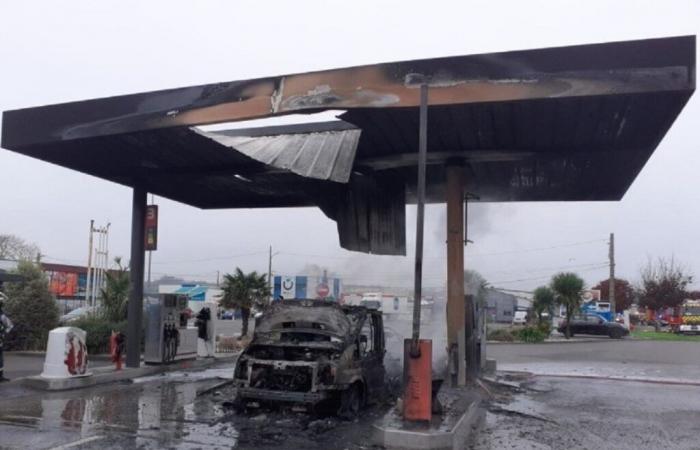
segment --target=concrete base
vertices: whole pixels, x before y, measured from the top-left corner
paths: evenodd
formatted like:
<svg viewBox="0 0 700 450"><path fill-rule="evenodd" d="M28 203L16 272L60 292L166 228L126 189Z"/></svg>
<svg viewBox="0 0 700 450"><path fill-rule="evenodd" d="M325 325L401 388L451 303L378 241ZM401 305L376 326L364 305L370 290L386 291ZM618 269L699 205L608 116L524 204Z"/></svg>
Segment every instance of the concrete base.
<svg viewBox="0 0 700 450"><path fill-rule="evenodd" d="M452 399L451 405L446 407L445 414L441 417L436 418L429 424L404 423L397 413L393 410L387 413L379 423L374 425L374 443L387 449L429 449L450 450L463 449L468 439L481 422L486 413L482 406L480 395L470 388L462 389L452 389L447 392L447 397ZM443 397L444 388L438 396ZM446 403L441 397L441 402Z"/></svg>
<svg viewBox="0 0 700 450"><path fill-rule="evenodd" d="M92 370L92 376L78 377L62 379L52 378L46 378L39 376L35 376L27 377L21 380L22 385L30 388L49 391L58 391L83 388L127 380L172 371L205 368L213 365L218 362L224 361L228 359L232 361L238 356L233 354L231 357L218 359L210 358L194 360L180 361L167 365L146 365L142 364L140 368L125 368L120 371L116 371L113 366L99 367Z"/></svg>
<svg viewBox="0 0 700 450"><path fill-rule="evenodd" d="M493 375L496 373L497 367L497 363L495 359L490 358L486 358L484 363L483 370L483 374L486 375Z"/></svg>

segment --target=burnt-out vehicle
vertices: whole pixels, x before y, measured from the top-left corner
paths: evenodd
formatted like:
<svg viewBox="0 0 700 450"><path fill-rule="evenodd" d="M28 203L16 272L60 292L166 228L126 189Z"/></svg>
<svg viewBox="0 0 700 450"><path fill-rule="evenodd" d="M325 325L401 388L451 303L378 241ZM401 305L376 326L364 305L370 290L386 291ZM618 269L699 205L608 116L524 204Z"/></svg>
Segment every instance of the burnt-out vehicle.
<svg viewBox="0 0 700 450"><path fill-rule="evenodd" d="M383 325L381 312L358 306L341 306L332 302L316 300L282 300L273 304L257 319L253 339L238 359L234 373L234 381L237 393L235 403L240 410L250 403L293 403L321 407L321 405L337 408L339 415L353 417L369 399L377 398L383 389L385 372L383 360L385 351Z"/></svg>

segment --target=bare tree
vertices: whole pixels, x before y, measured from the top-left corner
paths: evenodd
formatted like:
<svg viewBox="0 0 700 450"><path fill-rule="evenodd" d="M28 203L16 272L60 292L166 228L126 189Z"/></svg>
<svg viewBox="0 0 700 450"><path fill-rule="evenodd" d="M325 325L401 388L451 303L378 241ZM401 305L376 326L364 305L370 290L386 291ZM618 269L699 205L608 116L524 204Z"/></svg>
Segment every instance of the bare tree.
<svg viewBox="0 0 700 450"><path fill-rule="evenodd" d="M39 249L35 244L29 243L17 236L9 234L0 234L0 259L15 260L34 260L39 253Z"/></svg>
<svg viewBox="0 0 700 450"><path fill-rule="evenodd" d="M640 304L654 310L665 308L678 306L690 295L687 289L688 285L692 284L693 277L688 273L688 269L682 264L677 263L673 257L669 260L660 257L655 263L649 258L646 266L641 269L641 285L638 290L640 298Z"/></svg>

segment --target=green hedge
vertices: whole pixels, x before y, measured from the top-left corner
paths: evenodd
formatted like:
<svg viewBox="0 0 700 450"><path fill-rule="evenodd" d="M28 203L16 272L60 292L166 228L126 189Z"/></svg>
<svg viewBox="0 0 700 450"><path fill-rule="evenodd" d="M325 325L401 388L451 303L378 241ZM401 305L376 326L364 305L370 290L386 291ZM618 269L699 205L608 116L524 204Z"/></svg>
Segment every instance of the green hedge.
<svg viewBox="0 0 700 450"><path fill-rule="evenodd" d="M487 340L495 341L508 342L520 341L530 343L536 343L543 342L550 334L550 328L549 324L546 323L535 326L530 325L519 329L502 328L489 331L487 335Z"/></svg>
<svg viewBox="0 0 700 450"><path fill-rule="evenodd" d="M517 331L518 336L521 341L529 343L537 343L542 342L548 337L548 333L544 332L539 326L527 326Z"/></svg>
<svg viewBox="0 0 700 450"><path fill-rule="evenodd" d="M101 317L96 316L92 317L81 317L68 325L79 328L83 330L87 333L86 342L89 354L100 354L109 353L110 349L109 345L109 341L112 331L120 331L126 334L127 325L127 321L115 322L111 322Z"/></svg>
<svg viewBox="0 0 700 450"><path fill-rule="evenodd" d="M504 328L492 330L487 333L487 340L507 342L512 342L516 340L516 336L514 335L515 331L510 329Z"/></svg>

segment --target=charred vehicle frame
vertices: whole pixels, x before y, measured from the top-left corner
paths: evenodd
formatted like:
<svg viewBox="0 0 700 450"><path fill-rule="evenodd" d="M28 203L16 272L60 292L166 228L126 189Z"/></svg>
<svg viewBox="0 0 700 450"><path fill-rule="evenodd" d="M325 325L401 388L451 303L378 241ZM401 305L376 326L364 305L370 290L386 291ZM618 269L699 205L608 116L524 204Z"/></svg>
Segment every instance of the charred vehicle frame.
<svg viewBox="0 0 700 450"><path fill-rule="evenodd" d="M378 311L359 306L342 306L328 301L312 300L284 300L275 303L257 319L253 340L240 356L234 370L234 383L237 388L236 404L240 410L252 402L277 404L282 403L303 404L315 407L320 405L337 406L340 415L354 416L367 400L380 394L383 388L385 371L384 364L385 347L382 314Z"/></svg>

